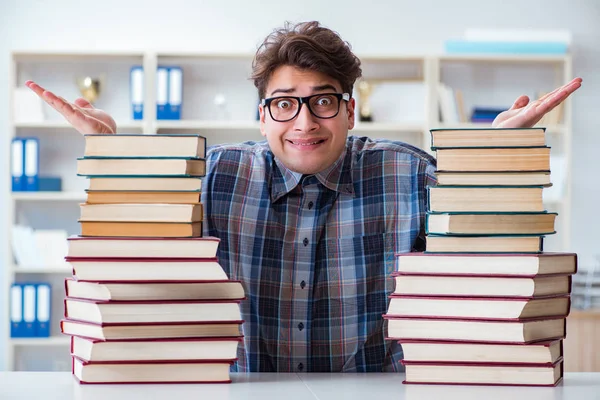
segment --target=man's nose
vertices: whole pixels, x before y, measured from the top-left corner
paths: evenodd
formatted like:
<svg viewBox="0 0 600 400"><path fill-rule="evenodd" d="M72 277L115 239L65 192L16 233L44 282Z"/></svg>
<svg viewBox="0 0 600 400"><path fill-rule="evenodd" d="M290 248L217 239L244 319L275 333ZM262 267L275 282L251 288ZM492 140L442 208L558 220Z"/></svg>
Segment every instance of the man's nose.
<svg viewBox="0 0 600 400"><path fill-rule="evenodd" d="M301 131L310 132L318 129L319 125L316 117L311 113L307 104L302 104L302 106L297 117L296 117L294 125L294 129L297 131Z"/></svg>

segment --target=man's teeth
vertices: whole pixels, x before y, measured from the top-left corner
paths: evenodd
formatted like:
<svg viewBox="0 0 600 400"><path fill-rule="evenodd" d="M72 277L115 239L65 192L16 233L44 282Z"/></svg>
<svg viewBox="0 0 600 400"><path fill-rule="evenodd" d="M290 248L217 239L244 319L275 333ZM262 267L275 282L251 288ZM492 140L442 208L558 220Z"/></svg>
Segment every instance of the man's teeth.
<svg viewBox="0 0 600 400"><path fill-rule="evenodd" d="M320 140L318 141L317 141L309 143L302 143L294 142L292 141L293 144L296 145L306 146L311 145L317 144L321 142Z"/></svg>

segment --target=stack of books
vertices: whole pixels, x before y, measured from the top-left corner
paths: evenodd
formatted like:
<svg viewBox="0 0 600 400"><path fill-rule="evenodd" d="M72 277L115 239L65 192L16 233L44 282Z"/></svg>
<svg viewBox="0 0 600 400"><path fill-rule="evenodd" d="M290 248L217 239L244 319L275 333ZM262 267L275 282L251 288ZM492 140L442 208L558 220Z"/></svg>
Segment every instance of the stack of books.
<svg viewBox="0 0 600 400"><path fill-rule="evenodd" d="M241 281L230 281L216 258L219 242L218 238L202 237L201 178L205 172L205 139L198 135L120 135L85 135L85 154L78 162L78 174L90 178L87 202L81 205L81 235L70 237L67 260L73 268L73 277L66 280L65 317L61 322L61 332L71 336L71 350L73 361L73 374L81 383L163 383L186 382L230 382L229 368L235 360L240 336L241 315L238 303L245 297Z"/></svg>
<svg viewBox="0 0 600 400"><path fill-rule="evenodd" d="M577 271L577 256L571 253L549 253L543 251L544 235L555 233L554 225L556 214L544 210L542 190L550 185L550 148L546 146L545 129L482 129L432 130L433 148L437 152L438 186L428 188L429 200L426 222L426 252L397 254L397 270L392 274L396 284L385 318L388 322L388 338L398 340L403 348L407 383L450 384L480 384L554 386L562 379L562 341L566 334L566 318L570 310L571 276Z"/></svg>

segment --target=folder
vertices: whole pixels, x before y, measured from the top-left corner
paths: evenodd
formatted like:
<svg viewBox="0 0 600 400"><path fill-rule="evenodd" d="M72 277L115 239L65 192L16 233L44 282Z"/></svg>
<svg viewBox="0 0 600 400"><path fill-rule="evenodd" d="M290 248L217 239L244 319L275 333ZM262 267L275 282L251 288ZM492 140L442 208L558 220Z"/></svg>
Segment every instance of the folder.
<svg viewBox="0 0 600 400"><path fill-rule="evenodd" d="M156 88L157 90L156 97L157 101L156 118L159 120L164 119L168 119L168 111L167 107L168 99L168 69L165 67L158 67L157 72L157 84Z"/></svg>
<svg viewBox="0 0 600 400"><path fill-rule="evenodd" d="M34 137L24 138L24 173L25 177L24 182L24 191L38 191L39 185L38 177L39 169L39 139Z"/></svg>
<svg viewBox="0 0 600 400"><path fill-rule="evenodd" d="M50 337L50 324L51 302L51 286L47 283L40 283L36 285L36 334L37 337Z"/></svg>
<svg viewBox="0 0 600 400"><path fill-rule="evenodd" d="M11 167L12 187L12 191L24 191L24 143L23 139L19 138L13 138L11 145Z"/></svg>
<svg viewBox="0 0 600 400"><path fill-rule="evenodd" d="M36 286L32 284L24 284L23 287L23 320L24 322L23 337L35 337L36 335Z"/></svg>
<svg viewBox="0 0 600 400"><path fill-rule="evenodd" d="M144 92L144 81L143 66L136 66L131 67L130 76L130 96L132 108L132 116L134 120L143 120Z"/></svg>
<svg viewBox="0 0 600 400"><path fill-rule="evenodd" d="M11 329L10 331L11 337L25 337L25 324L23 318L23 290L22 285L15 283L11 284L10 303L10 313Z"/></svg>
<svg viewBox="0 0 600 400"><path fill-rule="evenodd" d="M167 117L168 119L177 120L181 119L182 94L183 78L183 72L181 67L168 67L169 74L168 89L168 98Z"/></svg>

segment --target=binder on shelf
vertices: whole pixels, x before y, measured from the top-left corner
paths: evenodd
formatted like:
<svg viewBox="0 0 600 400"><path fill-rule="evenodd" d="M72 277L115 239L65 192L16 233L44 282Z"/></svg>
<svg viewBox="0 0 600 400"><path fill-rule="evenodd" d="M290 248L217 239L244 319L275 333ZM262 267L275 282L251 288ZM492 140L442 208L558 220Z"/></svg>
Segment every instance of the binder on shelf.
<svg viewBox="0 0 600 400"><path fill-rule="evenodd" d="M143 120L144 94L144 80L143 67L138 65L131 67L130 76L130 96L132 108L132 114L133 120Z"/></svg>
<svg viewBox="0 0 600 400"><path fill-rule="evenodd" d="M12 189L13 192L18 191L24 191L24 157L25 159L24 150L25 152L24 144L24 140L20 138L13 138L11 145L11 167Z"/></svg>
<svg viewBox="0 0 600 400"><path fill-rule="evenodd" d="M157 104L156 115L157 120L168 119L168 112L167 108L168 98L168 69L165 67L157 67L156 98Z"/></svg>
<svg viewBox="0 0 600 400"><path fill-rule="evenodd" d="M30 137L28 138L24 138L24 191L38 191L39 185L38 175L39 171L39 139L35 137Z"/></svg>
<svg viewBox="0 0 600 400"><path fill-rule="evenodd" d="M16 338L25 336L25 324L23 318L23 290L22 285L14 283L11 285L10 304L10 318L11 326L10 331L11 337Z"/></svg>
<svg viewBox="0 0 600 400"><path fill-rule="evenodd" d="M23 311L23 318L24 324L23 335L22 337L36 337L36 285L30 284L23 284L23 303L22 307Z"/></svg>
<svg viewBox="0 0 600 400"><path fill-rule="evenodd" d="M169 93L168 98L167 117L168 119L177 120L181 119L182 92L183 80L183 72L181 67L169 67L168 70L169 71L168 92Z"/></svg>
<svg viewBox="0 0 600 400"><path fill-rule="evenodd" d="M36 327L35 331L37 337L49 337L50 335L51 292L51 286L47 283L40 283L36 285Z"/></svg>

